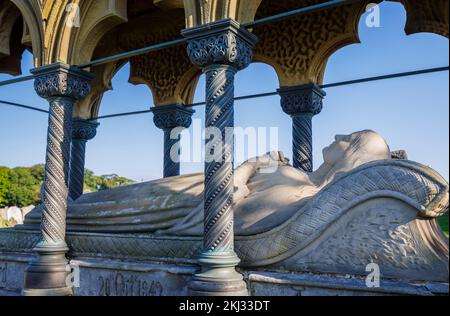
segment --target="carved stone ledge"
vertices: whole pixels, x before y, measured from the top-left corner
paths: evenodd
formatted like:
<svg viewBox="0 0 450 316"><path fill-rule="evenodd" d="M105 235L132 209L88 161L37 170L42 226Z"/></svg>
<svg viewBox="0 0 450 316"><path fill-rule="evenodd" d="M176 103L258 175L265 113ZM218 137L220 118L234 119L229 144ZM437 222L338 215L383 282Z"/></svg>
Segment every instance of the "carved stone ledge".
<svg viewBox="0 0 450 316"><path fill-rule="evenodd" d="M321 88L314 84L309 84L300 86L292 87L281 87L278 91L281 97L281 105L284 112L292 116L297 115L301 113L310 113L314 115L318 114L322 111L323 105L323 99L326 94Z"/></svg>
<svg viewBox="0 0 450 316"><path fill-rule="evenodd" d="M92 139L96 136L97 130L97 128L100 124L96 122L80 119L75 119L74 121L73 119L72 132L72 138L75 139L83 140L87 141Z"/></svg>
<svg viewBox="0 0 450 316"><path fill-rule="evenodd" d="M233 20L227 19L190 29L182 30L182 35L188 38L189 42L187 50L189 57L194 65L201 68L214 64L223 64L232 66L237 70L241 70L247 67L252 62L253 58L252 48L257 43L257 37L245 29L240 26L240 24Z"/></svg>
<svg viewBox="0 0 450 316"><path fill-rule="evenodd" d="M179 127L189 128L192 123L192 115L196 112L190 108L186 107L182 105L175 104L175 105L162 106L153 108L154 120L155 125L159 128L165 130L169 130L174 128Z"/></svg>
<svg viewBox="0 0 450 316"><path fill-rule="evenodd" d="M68 97L77 100L84 98L90 93L91 89L90 83L94 76L93 74L62 63L58 63L41 67L31 70L31 74L35 75L34 88L39 96L46 99L53 97Z"/></svg>

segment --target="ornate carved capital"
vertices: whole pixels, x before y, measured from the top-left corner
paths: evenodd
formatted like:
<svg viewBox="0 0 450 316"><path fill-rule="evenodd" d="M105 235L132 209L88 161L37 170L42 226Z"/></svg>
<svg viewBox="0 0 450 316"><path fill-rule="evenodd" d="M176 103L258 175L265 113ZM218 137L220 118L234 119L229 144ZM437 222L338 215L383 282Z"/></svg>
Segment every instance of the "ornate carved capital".
<svg viewBox="0 0 450 316"><path fill-rule="evenodd" d="M169 130L174 128L179 127L189 128L192 123L192 115L196 112L190 108L181 105L175 104L177 105L172 105L156 107L152 109L154 116L154 122L157 127L164 130Z"/></svg>
<svg viewBox="0 0 450 316"><path fill-rule="evenodd" d="M90 82L94 77L91 73L60 63L50 65L41 67L31 70L31 74L35 75L34 88L39 96L46 99L53 97L68 97L77 100L84 98L90 93L91 89Z"/></svg>
<svg viewBox="0 0 450 316"><path fill-rule="evenodd" d="M292 87L284 87L279 89L278 91L281 97L281 105L284 112L292 116L297 115L301 113L310 113L316 115L320 113L323 107L323 97L327 94L315 84L308 84L300 86Z"/></svg>
<svg viewBox="0 0 450 316"><path fill-rule="evenodd" d="M99 127L99 123L86 120L79 119L75 119L74 121L73 119L72 132L72 138L74 139L83 140L87 141L92 139L96 136L97 130L98 125Z"/></svg>
<svg viewBox="0 0 450 316"><path fill-rule="evenodd" d="M189 40L187 51L192 63L198 67L202 68L214 64L222 64L229 65L239 70L246 68L253 61L253 47L257 41L256 36L240 26L240 24L233 20L227 19L190 29L182 31L183 36L187 37Z"/></svg>

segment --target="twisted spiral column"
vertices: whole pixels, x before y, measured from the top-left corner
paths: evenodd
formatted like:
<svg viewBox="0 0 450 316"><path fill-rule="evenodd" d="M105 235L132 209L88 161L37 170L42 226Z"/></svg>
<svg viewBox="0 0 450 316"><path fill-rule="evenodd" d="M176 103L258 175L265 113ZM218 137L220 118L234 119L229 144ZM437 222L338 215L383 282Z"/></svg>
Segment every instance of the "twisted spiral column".
<svg viewBox="0 0 450 316"><path fill-rule="evenodd" d="M242 276L234 269L240 261L234 250L234 226L233 209L234 173L233 169L234 143L233 129L234 125L234 77L236 72L248 66L252 60L252 49L257 40L255 36L243 28L236 22L232 20L221 20L210 24L182 31L183 35L189 39L188 46L188 54L193 64L202 69L206 75L206 109L205 128L215 130L207 133L213 135L220 135L219 139L214 138L206 141L204 208L204 248L198 260L202 270L194 276L188 285L191 295L248 295L247 288Z"/></svg>
<svg viewBox="0 0 450 316"><path fill-rule="evenodd" d="M91 121L78 119L73 121L72 134L72 138L70 160L69 190L69 195L72 200L76 200L83 194L85 169L85 161L86 143L95 137L97 128L99 124Z"/></svg>
<svg viewBox="0 0 450 316"><path fill-rule="evenodd" d="M43 245L59 245L66 248L65 238L67 200L68 193L67 189L68 169L68 164L70 157L70 146L72 123L73 100L66 97L49 98L50 105L48 129L44 186L43 203L43 210L41 224L42 241Z"/></svg>
<svg viewBox="0 0 450 316"><path fill-rule="evenodd" d="M204 242L204 248L206 252L220 252L225 253L234 251L234 223L232 206L233 202L234 178L233 158L234 150L234 139L226 130L234 128L234 77L237 70L229 66L217 65L209 67L206 71L206 101L206 111L205 128L217 128L221 135L221 139L215 142L209 147L210 151L207 153L219 158L219 161L205 162L205 181L204 204L205 215L204 222L205 229Z"/></svg>
<svg viewBox="0 0 450 316"><path fill-rule="evenodd" d="M172 157L172 152L176 145L179 144L181 129L189 128L192 123L192 115L196 112L193 110L183 105L176 104L174 105L170 105L155 107L152 111L154 115L154 122L156 126L164 131L164 168L163 173L165 178L176 176L180 175L180 151L177 152L177 157ZM172 131L176 128L182 128L176 133L172 136Z"/></svg>
<svg viewBox="0 0 450 316"><path fill-rule="evenodd" d="M313 114L308 112L296 115L292 117L293 123L293 168L301 169L307 172L313 172L313 160L312 127L312 122Z"/></svg>
<svg viewBox="0 0 450 316"><path fill-rule="evenodd" d="M68 192L70 149L72 134L72 116L74 103L88 95L90 91L90 82L92 78L90 74L64 64L59 63L34 69L32 72L35 76L34 87L39 96L49 101L49 113L45 173L42 198L41 238L34 250L38 255L34 261L30 262L25 272L24 295L70 295L72 291L71 286L67 281L68 271L67 266L68 262L66 256L68 249L65 241Z"/></svg>
<svg viewBox="0 0 450 316"><path fill-rule="evenodd" d="M283 111L291 116L293 121L293 166L306 172L313 172L313 152L312 129L312 120L313 116L319 114L323 107L323 98L327 94L315 84L307 84L305 85L290 87L285 87L278 90L281 97L281 104Z"/></svg>
<svg viewBox="0 0 450 316"><path fill-rule="evenodd" d="M172 177L180 175L180 161L174 161L171 156L171 152L174 147L179 143L180 139L180 134L175 139L171 137L171 130L167 128L164 132L164 155L163 164L164 162L163 169L163 177L165 178Z"/></svg>

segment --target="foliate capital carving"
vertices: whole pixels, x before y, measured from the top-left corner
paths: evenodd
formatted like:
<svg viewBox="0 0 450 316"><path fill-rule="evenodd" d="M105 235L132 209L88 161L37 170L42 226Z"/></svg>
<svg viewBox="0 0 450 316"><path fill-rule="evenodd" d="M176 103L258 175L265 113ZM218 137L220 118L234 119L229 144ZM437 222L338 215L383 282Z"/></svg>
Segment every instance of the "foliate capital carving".
<svg viewBox="0 0 450 316"><path fill-rule="evenodd" d="M99 123L90 121L89 120L75 119L74 121L73 119L72 132L72 138L74 139L87 141L92 139L96 136L97 130L98 125L99 127Z"/></svg>
<svg viewBox="0 0 450 316"><path fill-rule="evenodd" d="M189 108L182 105L167 105L153 108L152 111L154 115L154 122L157 127L164 130L169 130L178 127L189 128L192 123L192 115L196 112Z"/></svg>
<svg viewBox="0 0 450 316"><path fill-rule="evenodd" d="M47 99L53 97L68 97L77 100L84 98L91 92L91 80L95 77L91 73L75 68L65 64L58 63L33 69L31 72L35 77L34 86L35 90L40 97Z"/></svg>
<svg viewBox="0 0 450 316"><path fill-rule="evenodd" d="M319 114L322 110L323 106L323 99L326 93L315 84L308 84L300 86L280 88L278 91L281 97L281 105L284 112L292 116L294 116L303 113L309 113L315 115Z"/></svg>
<svg viewBox="0 0 450 316"><path fill-rule="evenodd" d="M181 32L185 37L189 39L187 50L188 55L192 63L198 67L203 68L210 65L217 64L229 65L239 70L246 68L253 61L253 47L257 41L256 36L240 26L240 24L233 20L227 19L190 29L187 29Z"/></svg>

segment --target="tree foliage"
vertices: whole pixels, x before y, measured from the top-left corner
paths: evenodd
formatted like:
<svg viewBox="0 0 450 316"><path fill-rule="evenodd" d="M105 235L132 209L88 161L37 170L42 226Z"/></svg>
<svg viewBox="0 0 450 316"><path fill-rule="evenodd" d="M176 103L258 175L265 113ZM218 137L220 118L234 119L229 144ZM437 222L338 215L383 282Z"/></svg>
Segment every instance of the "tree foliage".
<svg viewBox="0 0 450 316"><path fill-rule="evenodd" d="M9 177L10 172L9 168L4 167L0 167L0 207L3 207L7 205L8 200L8 196L7 196L10 183Z"/></svg>
<svg viewBox="0 0 450 316"><path fill-rule="evenodd" d="M14 206L23 207L29 205L36 205L41 203L40 194L42 184L44 180L44 164L28 167L19 167L11 169L0 166L0 208L10 206ZM86 168L85 175L85 180L84 189L88 192L93 192L117 187L133 183L130 179L124 178L114 174L112 175L97 176L91 171Z"/></svg>

